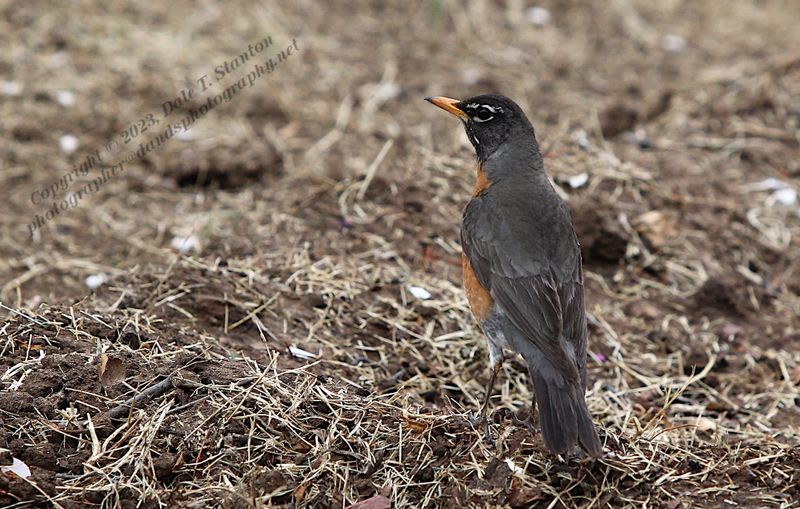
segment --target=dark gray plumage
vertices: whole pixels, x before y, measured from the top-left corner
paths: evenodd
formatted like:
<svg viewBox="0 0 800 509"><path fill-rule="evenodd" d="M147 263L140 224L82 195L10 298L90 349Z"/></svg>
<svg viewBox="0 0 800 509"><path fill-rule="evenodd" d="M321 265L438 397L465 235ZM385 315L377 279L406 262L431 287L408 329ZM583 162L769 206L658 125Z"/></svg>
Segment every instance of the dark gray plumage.
<svg viewBox="0 0 800 509"><path fill-rule="evenodd" d="M466 270L472 269L478 282L491 296L491 309L479 314L471 301L473 309L488 339L492 367L498 368L502 361L504 348L517 352L525 358L533 384L544 445L554 453L566 453L579 444L591 456L601 456L602 448L585 402L587 333L580 248L567 207L548 181L532 126L518 105L503 96L486 95L451 104L453 108L465 112L461 117L479 160L478 178L484 181L464 211L461 235Z"/></svg>

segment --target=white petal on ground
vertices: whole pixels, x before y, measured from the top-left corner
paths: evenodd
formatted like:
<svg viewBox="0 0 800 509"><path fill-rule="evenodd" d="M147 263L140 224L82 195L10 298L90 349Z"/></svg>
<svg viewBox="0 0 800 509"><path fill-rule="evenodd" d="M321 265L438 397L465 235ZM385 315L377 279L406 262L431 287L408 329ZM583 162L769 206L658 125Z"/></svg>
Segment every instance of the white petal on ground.
<svg viewBox="0 0 800 509"><path fill-rule="evenodd" d="M771 196L772 200L776 202L786 206L790 206L796 204L797 200L797 191L790 187L785 188L777 190Z"/></svg>
<svg viewBox="0 0 800 509"><path fill-rule="evenodd" d="M79 144L78 139L74 136L70 134L66 134L60 138L59 143L61 150L65 153L69 154L74 152L78 148Z"/></svg>
<svg viewBox="0 0 800 509"><path fill-rule="evenodd" d="M22 90L22 86L18 82L10 81L0 81L0 94L8 96L16 96L20 94Z"/></svg>
<svg viewBox="0 0 800 509"><path fill-rule="evenodd" d="M576 142L582 149L588 149L591 145L591 143L586 132L581 129L573 133L572 137Z"/></svg>
<svg viewBox="0 0 800 509"><path fill-rule="evenodd" d="M773 177L769 177L761 181L743 186L741 190L747 192L768 191L785 189L791 186L786 183Z"/></svg>
<svg viewBox="0 0 800 509"><path fill-rule="evenodd" d="M544 26L548 24L551 20L551 14L549 10L545 8L537 6L528 8L526 12L526 17L529 22L537 26Z"/></svg>
<svg viewBox="0 0 800 509"><path fill-rule="evenodd" d="M475 68L469 68L464 71L462 75L462 79L465 84L470 85L474 85L478 83L482 77L482 73L479 69Z"/></svg>
<svg viewBox="0 0 800 509"><path fill-rule="evenodd" d="M686 39L681 36L673 34L668 34L663 36L661 40L661 46L664 50L672 52L680 52L685 51L688 46Z"/></svg>
<svg viewBox="0 0 800 509"><path fill-rule="evenodd" d="M289 351L291 355L297 358L304 360L310 360L316 358L316 354L307 351L293 346L289 346Z"/></svg>
<svg viewBox="0 0 800 509"><path fill-rule="evenodd" d="M401 92L401 87L395 83L382 83L377 86L375 93L375 99L378 104L382 104L387 101L395 98L399 96Z"/></svg>
<svg viewBox="0 0 800 509"><path fill-rule="evenodd" d="M88 288L93 289L98 288L108 281L108 276L104 273L94 274L89 276L85 279L85 283Z"/></svg>
<svg viewBox="0 0 800 509"><path fill-rule="evenodd" d="M28 466L23 462L17 458L13 458L12 465L8 466L0 466L0 472L4 473L11 472L22 478L27 478L31 476L31 472Z"/></svg>
<svg viewBox="0 0 800 509"><path fill-rule="evenodd" d="M699 431L715 431L717 428L717 423L713 420L707 417L701 417L703 416L697 418L697 420L695 423L696 429Z"/></svg>
<svg viewBox="0 0 800 509"><path fill-rule="evenodd" d="M431 298L431 293L425 289L421 287L415 286L409 286L408 291L416 298L422 300L426 300Z"/></svg>
<svg viewBox="0 0 800 509"><path fill-rule="evenodd" d="M195 138L193 134L189 130L186 130L179 132L173 136L175 138L184 141L189 141L194 139Z"/></svg>
<svg viewBox="0 0 800 509"><path fill-rule="evenodd" d="M197 249L199 246L199 240L197 236L193 235L183 237L179 236L174 237L171 241L171 247L179 252L184 253Z"/></svg>
<svg viewBox="0 0 800 509"><path fill-rule="evenodd" d="M588 182L589 176L586 172L573 176L568 179L568 182L571 187L575 189L579 188L585 185Z"/></svg>
<svg viewBox="0 0 800 509"><path fill-rule="evenodd" d="M797 202L797 190L787 183L773 177L769 177L761 181L745 185L741 187L741 192L751 192L772 191L767 200L767 205L773 205L777 203L786 206L794 206Z"/></svg>
<svg viewBox="0 0 800 509"><path fill-rule="evenodd" d="M56 99L59 104L63 107L72 107L75 103L75 98L74 94L70 91L65 90L61 90L56 93Z"/></svg>
<svg viewBox="0 0 800 509"><path fill-rule="evenodd" d="M515 464L511 458L507 458L505 461L509 469L513 474L523 478L526 476L524 468L521 467Z"/></svg>

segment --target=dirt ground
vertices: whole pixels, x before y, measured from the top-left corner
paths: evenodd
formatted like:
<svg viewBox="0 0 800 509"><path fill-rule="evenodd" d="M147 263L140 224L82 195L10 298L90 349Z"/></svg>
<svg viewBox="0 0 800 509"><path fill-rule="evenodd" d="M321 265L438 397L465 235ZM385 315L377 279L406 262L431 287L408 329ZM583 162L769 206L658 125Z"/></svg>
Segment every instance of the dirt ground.
<svg viewBox="0 0 800 509"><path fill-rule="evenodd" d="M351 507L638 507L800 507L800 249L800 134L800 3L792 1L484 1L340 2L324 7L302 0L261 5L247 2L93 3L0 2L0 185L4 210L0 217L0 467L17 458L32 471L28 478L0 472L0 507ZM600 430L606 456L594 462L553 457L513 416L523 417L532 398L521 361L506 362L492 404L494 447L466 419L478 407L488 375L485 341L470 316L460 281L459 219L474 179L474 155L459 124L421 99L429 95L468 96L489 92L506 94L521 103L535 125L549 172L569 204L584 252L590 343L588 404ZM155 144L154 137L188 118L190 122ZM131 409L121 403L150 389Z"/></svg>

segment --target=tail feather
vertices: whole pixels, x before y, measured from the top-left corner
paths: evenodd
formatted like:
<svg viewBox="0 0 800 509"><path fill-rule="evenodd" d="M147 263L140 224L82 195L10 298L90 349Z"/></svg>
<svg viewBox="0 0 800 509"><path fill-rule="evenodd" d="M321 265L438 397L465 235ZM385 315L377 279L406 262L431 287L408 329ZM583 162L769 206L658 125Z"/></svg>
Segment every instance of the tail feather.
<svg viewBox="0 0 800 509"><path fill-rule="evenodd" d="M561 454L571 451L575 445L580 445L583 450L592 457L602 456L602 447L590 414L586 405L583 388L577 381L571 383L559 374L544 374L531 369L540 425L544 444L552 453Z"/></svg>

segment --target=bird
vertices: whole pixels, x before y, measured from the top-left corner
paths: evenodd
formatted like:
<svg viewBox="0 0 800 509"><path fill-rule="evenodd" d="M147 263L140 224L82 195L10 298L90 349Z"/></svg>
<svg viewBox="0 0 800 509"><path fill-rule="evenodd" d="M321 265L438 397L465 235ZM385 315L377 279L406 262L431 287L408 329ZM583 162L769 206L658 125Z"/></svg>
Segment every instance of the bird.
<svg viewBox="0 0 800 509"><path fill-rule="evenodd" d="M550 452L557 455L570 454L579 447L592 458L602 457L602 447L585 399L588 331L584 300L584 279L580 246L567 206L555 190L546 173L533 126L520 106L504 95L484 94L461 101L443 96L429 97L425 100L460 118L477 157L476 176L471 198L463 211L461 230L463 281L469 306L488 341L490 377L477 423L483 422L485 440L492 442L486 412L497 375L501 368L506 349L520 354L526 363L533 388L532 415L537 415L543 443Z"/></svg>

